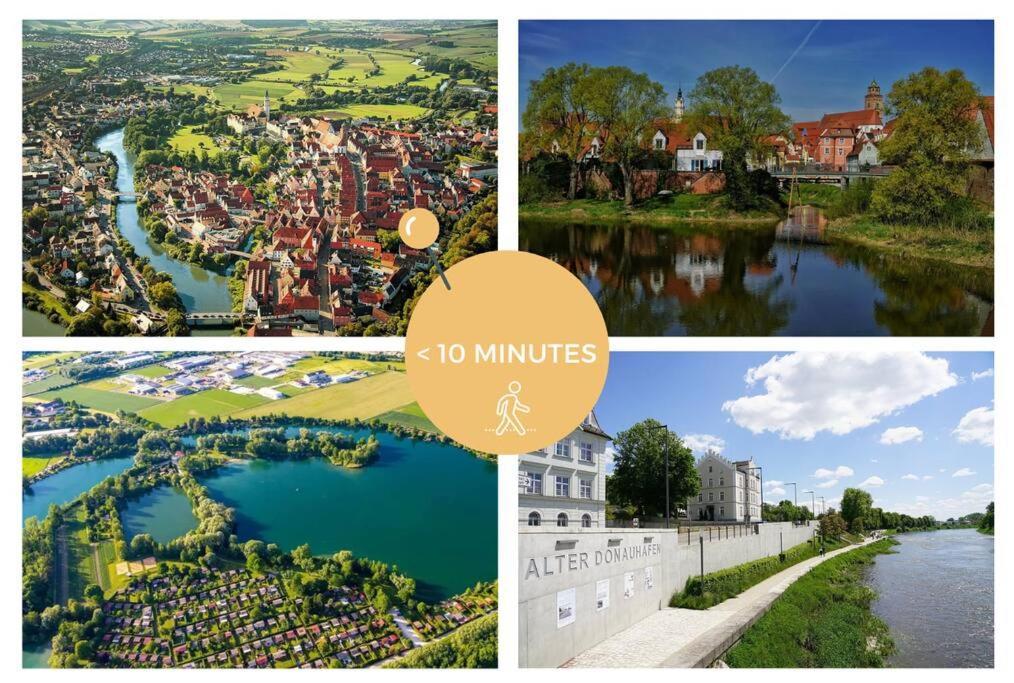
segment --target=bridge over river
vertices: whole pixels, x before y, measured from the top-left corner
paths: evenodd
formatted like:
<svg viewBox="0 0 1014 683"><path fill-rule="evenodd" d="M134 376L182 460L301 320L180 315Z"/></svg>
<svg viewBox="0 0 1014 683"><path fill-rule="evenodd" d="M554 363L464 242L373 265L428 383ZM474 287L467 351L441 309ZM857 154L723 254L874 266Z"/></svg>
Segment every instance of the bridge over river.
<svg viewBox="0 0 1014 683"><path fill-rule="evenodd" d="M783 188L788 188L793 180L802 183L829 184L835 184L844 189L854 180L867 179L882 179L889 174L885 171L858 171L854 172L848 171L819 170L815 169L807 170L783 170L771 171L771 176L776 179Z"/></svg>

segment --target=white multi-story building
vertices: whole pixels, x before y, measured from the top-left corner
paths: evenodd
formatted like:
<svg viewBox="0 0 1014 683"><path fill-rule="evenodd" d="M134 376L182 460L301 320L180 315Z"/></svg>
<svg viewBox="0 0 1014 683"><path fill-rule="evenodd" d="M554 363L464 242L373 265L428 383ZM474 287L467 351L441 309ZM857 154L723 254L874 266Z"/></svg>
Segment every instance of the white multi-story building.
<svg viewBox="0 0 1014 683"><path fill-rule="evenodd" d="M566 437L541 450L519 457L519 521L520 525L535 526L605 528L606 483L605 452L611 437L602 430L592 411L577 429Z"/></svg>
<svg viewBox="0 0 1014 683"><path fill-rule="evenodd" d="M761 485L760 470L752 460L731 461L714 452L707 452L696 465L701 481L701 490L696 500L691 500L688 507L689 519L695 521L737 522L761 522Z"/></svg>

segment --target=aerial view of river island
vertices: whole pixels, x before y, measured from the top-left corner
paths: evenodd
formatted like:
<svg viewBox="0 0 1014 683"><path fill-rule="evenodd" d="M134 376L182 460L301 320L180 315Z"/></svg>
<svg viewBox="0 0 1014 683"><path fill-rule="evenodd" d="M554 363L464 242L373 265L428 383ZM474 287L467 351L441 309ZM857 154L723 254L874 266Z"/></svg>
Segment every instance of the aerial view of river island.
<svg viewBox="0 0 1014 683"><path fill-rule="evenodd" d="M35 352L23 356L23 547L22 564L23 666L74 668L245 668L496 667L497 660L497 477L495 460L452 442L429 422L410 394L402 354L251 352L224 353L120 352Z"/></svg>
<svg viewBox="0 0 1014 683"><path fill-rule="evenodd" d="M994 335L994 38L992 21L810 21L521 21L519 25L519 246L558 262L581 279L598 302L612 336L943 336Z"/></svg>
<svg viewBox="0 0 1014 683"><path fill-rule="evenodd" d="M497 246L497 26L495 21L27 21L23 22L22 85L23 332L26 336L219 335L403 335L416 299L442 268ZM399 219L412 208L432 211L439 224L438 240L428 249L411 249L398 239Z"/></svg>

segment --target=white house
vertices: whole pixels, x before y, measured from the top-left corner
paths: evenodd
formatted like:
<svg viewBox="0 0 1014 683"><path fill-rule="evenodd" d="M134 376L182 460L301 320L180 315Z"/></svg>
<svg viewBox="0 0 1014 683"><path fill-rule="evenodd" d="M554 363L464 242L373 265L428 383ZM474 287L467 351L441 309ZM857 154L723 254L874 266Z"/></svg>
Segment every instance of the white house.
<svg viewBox="0 0 1014 683"><path fill-rule="evenodd" d="M696 500L691 500L688 505L689 519L693 521L737 522L761 522L761 489L760 470L752 460L731 461L712 451L705 454L696 465L701 481L701 490Z"/></svg>
<svg viewBox="0 0 1014 683"><path fill-rule="evenodd" d="M691 140L690 148L677 148L675 158L675 170L679 172L695 172L718 171L722 170L723 154L722 150L708 149L707 138L702 132L698 132Z"/></svg>

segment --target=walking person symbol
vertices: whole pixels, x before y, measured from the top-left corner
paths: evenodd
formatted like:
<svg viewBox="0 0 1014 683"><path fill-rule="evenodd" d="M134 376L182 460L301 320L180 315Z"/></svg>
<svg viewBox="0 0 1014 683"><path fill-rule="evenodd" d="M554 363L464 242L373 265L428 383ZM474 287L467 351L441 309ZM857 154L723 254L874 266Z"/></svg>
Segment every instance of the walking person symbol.
<svg viewBox="0 0 1014 683"><path fill-rule="evenodd" d="M521 402L518 395L521 389L521 383L517 381L511 381L508 387L508 392L499 398L497 405L497 414L500 418L500 422L495 432L497 436L501 436L509 430L513 429L521 436L525 435L527 431L517 413L529 413L531 408Z"/></svg>

